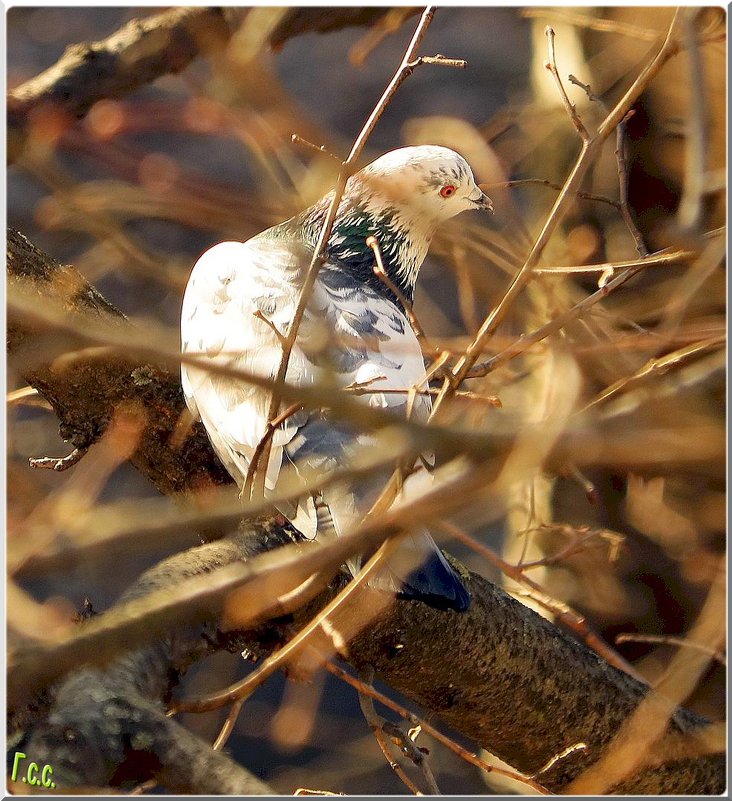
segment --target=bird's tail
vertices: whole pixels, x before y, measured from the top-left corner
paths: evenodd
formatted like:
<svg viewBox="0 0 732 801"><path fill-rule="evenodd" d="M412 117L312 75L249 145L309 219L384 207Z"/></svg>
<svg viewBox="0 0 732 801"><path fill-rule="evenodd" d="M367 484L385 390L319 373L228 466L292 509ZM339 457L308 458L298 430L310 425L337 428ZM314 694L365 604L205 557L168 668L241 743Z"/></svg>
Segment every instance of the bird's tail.
<svg viewBox="0 0 732 801"><path fill-rule="evenodd" d="M418 600L439 609L450 609L460 612L466 611L470 604L470 596L461 579L448 562L427 531L414 534L406 535L397 549L383 568L379 569L369 581L369 585L379 590L392 593L402 598Z"/></svg>
<svg viewBox="0 0 732 801"><path fill-rule="evenodd" d="M439 609L450 609L461 612L467 610L470 604L470 596L461 579L448 562L430 535L425 530L404 536L399 546L389 557L385 565L377 569L367 582L370 587L402 598L418 600ZM318 535L324 538L340 534L337 515L321 493L317 493L313 498L317 520ZM360 570L363 559L362 555L357 555L346 561L349 570L353 576Z"/></svg>

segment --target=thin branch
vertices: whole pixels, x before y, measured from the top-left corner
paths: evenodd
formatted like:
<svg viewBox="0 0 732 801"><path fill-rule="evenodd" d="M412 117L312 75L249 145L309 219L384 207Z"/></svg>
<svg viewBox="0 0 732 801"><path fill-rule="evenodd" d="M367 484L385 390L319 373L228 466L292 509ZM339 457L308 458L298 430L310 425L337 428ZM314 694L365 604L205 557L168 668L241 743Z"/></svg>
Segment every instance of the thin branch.
<svg viewBox="0 0 732 801"><path fill-rule="evenodd" d="M431 346L415 313L411 302L391 279L385 269L379 243L376 237L370 235L366 240L366 244L374 253L376 262L373 269L375 274L395 296L402 307L423 349L433 356L438 356L440 352Z"/></svg>
<svg viewBox="0 0 732 801"><path fill-rule="evenodd" d="M555 9L529 8L521 10L521 16L529 18L544 18L548 17L553 20L558 19L571 25L607 33L614 33L651 42L655 42L662 36L662 32L649 29L613 20L609 20L572 12L565 10L559 11Z"/></svg>
<svg viewBox="0 0 732 801"><path fill-rule="evenodd" d="M433 406L432 419L437 415L445 399L452 395L477 361L487 341L506 316L509 308L531 279L541 256L551 237L573 201L574 196L591 164L600 152L604 143L622 120L640 95L666 62L679 52L678 32L680 25L679 13L676 11L663 43L655 57L649 62L598 128L597 133L582 143L582 149L534 244L523 265L511 282L501 299L484 321L476 336L443 385L443 390Z"/></svg>
<svg viewBox="0 0 732 801"><path fill-rule="evenodd" d="M36 469L48 469L58 472L62 472L72 467L81 461L88 451L88 447L77 447L71 453L64 457L32 457L28 459L29 466Z"/></svg>
<svg viewBox="0 0 732 801"><path fill-rule="evenodd" d="M520 337L515 343L485 362L476 365L466 372L464 378L476 378L485 376L503 364L527 351L530 347L557 332L573 321L588 313L596 304L635 276L648 264L648 260L638 260L638 261L618 263L623 265L623 270L605 285L530 334ZM668 263L674 263L689 260L689 251L663 251L647 259L661 259ZM610 265L590 265L593 272L602 267L615 267ZM577 268L571 268L573 272Z"/></svg>
<svg viewBox="0 0 732 801"><path fill-rule="evenodd" d="M616 132L616 144L615 153L618 172L619 192L622 216L635 242L637 251L641 257L648 256L648 251L643 238L633 218L630 208L628 192L629 186L629 178L626 157L626 140L627 124L635 112L631 108L618 125Z"/></svg>
<svg viewBox="0 0 732 801"><path fill-rule="evenodd" d="M357 162L368 138L401 85L414 71L413 59L435 14L435 6L430 6L425 9L399 66L396 72L357 136L346 160L342 162L335 188L300 292L295 310L282 351L282 355L276 378L277 386L285 381L290 358L304 314L326 254L327 246L340 203L348 180L355 171ZM264 480L267 470L271 441L264 448L262 469L258 471L253 491L263 494ZM281 400L279 392L274 390L271 397L267 416L269 421L273 420L279 412Z"/></svg>
<svg viewBox="0 0 732 801"><path fill-rule="evenodd" d="M365 695L372 698L398 714L413 726L419 726L423 731L448 748L462 759L488 773L494 773L525 784L536 792L543 795L548 794L548 790L532 779L522 774L492 765L461 746L451 738L442 733L425 720L378 691L372 686L353 676L331 661L323 661L324 666L328 671L356 689L360 695Z"/></svg>
<svg viewBox="0 0 732 801"><path fill-rule="evenodd" d="M388 388L383 389L375 388L369 388L358 385L350 385L344 388L344 391L358 396L365 395L408 395L412 393L420 396L429 397L435 396L439 394L439 390L432 388L420 390L413 387L407 388ZM485 395L466 390L458 390L455 394L455 398L464 398L465 400L474 401L489 405L495 408L502 408L502 403L498 397Z"/></svg>
<svg viewBox="0 0 732 801"><path fill-rule="evenodd" d="M620 644L628 642L633 642L666 645L693 648L701 651L712 657L722 665L726 667L727 661L724 653L717 649L712 648L703 643L693 641L685 638L668 635L638 634L634 633L621 633L615 637L616 644Z"/></svg>
<svg viewBox="0 0 732 801"><path fill-rule="evenodd" d="M545 274L555 274L603 273L609 270L615 272L639 268L672 266L689 261L699 254L693 250L665 250L657 253L626 261L608 262L588 265L537 267L535 272Z"/></svg>
<svg viewBox="0 0 732 801"><path fill-rule="evenodd" d="M198 698L176 701L171 709L176 711L201 712L213 710L232 702L244 700L269 677L305 648L313 634L326 622L328 618L354 594L382 561L395 548L396 540L385 541L359 572L334 599L286 644L271 656L256 670L244 679L223 690Z"/></svg>
<svg viewBox="0 0 732 801"><path fill-rule="evenodd" d="M724 347L726 342L726 336L722 335L703 341L694 343L657 358L653 358L631 375L619 379L600 393L590 402L581 409L582 413L609 399L621 392L654 375L664 374L670 370L701 354Z"/></svg>
<svg viewBox="0 0 732 801"><path fill-rule="evenodd" d="M465 69L467 66L467 61L460 59L448 58L440 54L438 54L433 57L427 56L421 56L411 62L409 66L413 68L425 64L438 65L455 68Z"/></svg>
<svg viewBox="0 0 732 801"><path fill-rule="evenodd" d="M590 629L585 618L577 613L566 604L552 597L538 584L526 576L521 567L512 565L501 558L491 549L476 540L455 525L441 519L436 525L443 529L448 534L482 555L508 577L528 588L527 595L557 616L557 620L574 632L593 650L601 656L610 664L618 668L642 683L646 683L630 663L604 642Z"/></svg>
<svg viewBox="0 0 732 801"><path fill-rule="evenodd" d="M386 720L383 725L384 733L389 736L403 754L421 771L430 795L441 795L425 752L411 739L410 735L405 732L397 725ZM421 729L417 726L414 734L417 735Z"/></svg>
<svg viewBox="0 0 732 801"><path fill-rule="evenodd" d="M261 310L256 310L252 315L266 324L274 334L276 339L282 344L286 341L286 337L268 317L261 312Z"/></svg>
<svg viewBox="0 0 732 801"><path fill-rule="evenodd" d="M520 568L523 572L540 567L550 566L561 562L569 556L581 551L586 550L584 546L593 539L605 539L610 541L610 553L608 559L611 563L617 556L617 552L624 539L623 535L603 529L588 530L586 526L577 530L570 526L559 526L555 524L547 524L539 527L539 531L570 533L573 538L571 542L557 552L539 559L520 563Z"/></svg>
<svg viewBox="0 0 732 801"><path fill-rule="evenodd" d="M677 213L679 227L682 232L697 234L701 218L707 157L708 137L706 119L706 96L704 66L699 44L699 38L695 23L701 9L684 9L683 17L684 37L689 62L689 105L686 121L686 145L685 149L683 190Z"/></svg>
<svg viewBox="0 0 732 801"><path fill-rule="evenodd" d="M588 749L588 745L584 742L579 742L569 746L551 757L540 770L536 772L532 778L538 778L542 774L548 771L558 762L566 758L577 751L585 751Z"/></svg>
<svg viewBox="0 0 732 801"><path fill-rule="evenodd" d="M620 199L618 206L627 227L634 239L637 251L642 258L648 255L648 250L631 214L628 194L629 180L626 157L626 140L627 124L634 114L636 110L630 109L618 125L616 132L616 141L615 154L617 167ZM574 76L570 74L569 81L583 90L590 101L595 102L607 113L607 109L601 98L593 93L589 84L585 84Z"/></svg>
<svg viewBox="0 0 732 801"><path fill-rule="evenodd" d="M584 91L590 101L598 103L602 108L604 113L607 114L607 109L600 97L593 92L589 84L586 84L580 81L577 77L570 73L568 76L568 82L576 86Z"/></svg>
<svg viewBox="0 0 732 801"><path fill-rule="evenodd" d="M396 760L391 755L389 744L384 734L384 725L386 721L377 714L371 697L358 691L359 705L363 715L390 767L408 789L415 795L421 795L419 789L409 778ZM373 679L367 679L369 683Z"/></svg>
<svg viewBox="0 0 732 801"><path fill-rule="evenodd" d="M246 699L239 699L233 703L225 721L221 729L212 746L212 750L220 750L224 748L234 729L240 713Z"/></svg>
<svg viewBox="0 0 732 801"><path fill-rule="evenodd" d="M252 498L252 483L264 452L274 436L280 425L303 408L302 404L298 403L294 403L289 406L270 422L266 423L265 432L259 441L253 453L248 469L244 485L241 494L243 499L248 500Z"/></svg>
<svg viewBox="0 0 732 801"><path fill-rule="evenodd" d="M528 178L524 179L516 179L502 182L485 184L480 184L480 188L484 190L492 188L511 188L527 184L544 186L558 192L562 190L562 186L547 179L533 178ZM619 202L605 196L584 191L577 191L576 196L581 199L607 204L620 211L621 207ZM570 83L573 76L569 75Z"/></svg>
<svg viewBox="0 0 732 801"><path fill-rule="evenodd" d="M548 46L548 60L545 64L546 69L550 71L553 77L563 103L573 125L584 143L588 142L590 136L579 115L574 104L569 100L560 77L556 62L555 43L555 32L551 26L547 26L545 30Z"/></svg>
<svg viewBox="0 0 732 801"><path fill-rule="evenodd" d="M318 146L311 142L296 134L292 134L291 138L292 144L301 145L307 148L327 156L331 159L336 161L339 165L342 164L342 159L332 153L323 145Z"/></svg>

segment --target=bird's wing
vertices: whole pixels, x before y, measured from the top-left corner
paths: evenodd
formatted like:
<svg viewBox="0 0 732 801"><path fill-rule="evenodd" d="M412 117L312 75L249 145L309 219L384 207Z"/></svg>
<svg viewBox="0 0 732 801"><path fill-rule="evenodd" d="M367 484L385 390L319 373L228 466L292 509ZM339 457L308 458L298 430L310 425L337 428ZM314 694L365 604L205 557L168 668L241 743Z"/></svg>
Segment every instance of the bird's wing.
<svg viewBox="0 0 732 801"><path fill-rule="evenodd" d="M429 397L425 394L426 376L422 352L415 334L401 310L387 299L336 265L326 263L317 281L303 322L301 346L311 374L317 371L342 387L351 386L358 391L356 398L367 405L383 408L402 418L408 415L423 422L429 417L430 406ZM354 455L356 449L366 446L371 438L346 422L337 420L325 410L310 413L308 420L286 446L287 456L294 462L305 460L309 466L322 464L324 470L343 463Z"/></svg>
<svg viewBox="0 0 732 801"><path fill-rule="evenodd" d="M304 339L303 348L310 363L322 370L330 370L340 386L357 385L359 402L387 410L403 420L407 416L424 423L432 407L426 393L426 374L422 352L415 334L404 314L395 304L336 264L325 265L317 281L303 328L312 332ZM284 448L286 457L301 471L316 471L325 474L349 464L359 451L375 446L368 432L347 421L337 419L326 409L313 411ZM356 525L370 509L384 487L393 469L388 467L366 478L330 485L313 500L307 499L302 503L293 522L300 530L324 536L329 533L340 534ZM319 322L330 334L330 346L313 353L308 350L308 343L320 341L313 331ZM350 566L357 569L358 558Z"/></svg>
<svg viewBox="0 0 732 801"><path fill-rule="evenodd" d="M307 251L293 243L257 237L245 243L222 242L204 253L193 268L184 296L181 320L182 350L185 355L194 355L213 367L228 367L274 379L279 367L282 351L276 330L285 334L295 311L303 274L309 259ZM182 367L182 384L186 401L194 416L201 419L220 458L240 486L244 483L251 458L266 429L270 392L234 376L215 372L185 363ZM284 422L274 436L266 485L273 487L280 469L282 446L291 439L302 419L295 415ZM310 381L301 351L296 347L290 358L287 380L296 383Z"/></svg>

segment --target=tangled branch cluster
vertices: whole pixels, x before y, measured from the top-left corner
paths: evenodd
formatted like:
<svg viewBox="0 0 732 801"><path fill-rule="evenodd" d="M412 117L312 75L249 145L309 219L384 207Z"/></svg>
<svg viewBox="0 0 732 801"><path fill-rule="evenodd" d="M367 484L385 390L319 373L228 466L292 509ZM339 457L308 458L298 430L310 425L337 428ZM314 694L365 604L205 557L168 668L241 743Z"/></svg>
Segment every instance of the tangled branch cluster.
<svg viewBox="0 0 732 801"><path fill-rule="evenodd" d="M424 732L476 767L543 792L719 793L724 789L723 730L682 707L722 646L724 587L716 563L699 618L656 686L590 627L583 616L527 574L602 549L603 559L623 538L604 526L557 525L533 513L524 537L538 532L561 544L545 554L511 563L466 531L460 515L473 508L497 517L506 510L512 488L545 473L571 477L596 501L597 491L585 473L602 470L700 484L723 475L723 418L693 404L723 385L724 314L699 302L698 291L717 276L725 250L723 231L705 224L705 202L715 194L715 172L704 162L704 105L695 107L689 134L691 156L674 242L649 254L629 207L625 135L634 106L672 59L683 51L698 74L702 47L719 40L690 9L675 13L665 34L649 39L653 51L619 97L607 106L579 79L592 111L582 111L565 89L555 31L547 28L549 72L580 149L535 237L526 239L527 255L517 258L505 242L475 227L448 231L436 244L437 253L454 258L460 304L469 322L477 304L467 262L481 257L511 271L511 281L487 315L472 322L465 337L427 337L414 308L409 311L423 342L435 398L431 423L400 422L355 398L370 388L294 387L285 382L288 361L341 194L374 128L403 83L417 68L464 67L462 60L419 54L434 8L422 14L393 78L339 166L333 198L274 380L216 367L271 390L270 430L283 421L282 408L322 407L383 437L383 459L349 465L353 479L398 460L402 448L435 450L439 462L434 489L388 508L334 543L315 548L270 512L272 499L238 500L201 427L190 420L180 390L178 333L161 324L124 316L74 267L57 262L13 228L8 233L8 341L14 374L24 385L8 397L14 409L38 401L52 409L74 451L67 457L35 459L35 466L69 471L68 483L22 520L9 548L9 702L11 743L50 763L67 788L161 784L174 792L264 794L273 790L222 750L252 692L283 666L310 677L323 668L356 688L368 723L394 772L413 791L439 792L438 779L418 738ZM372 24L359 58L409 16L381 9L257 10L244 15L207 9L176 9L131 22L103 41L70 49L55 66L9 93L10 156L17 166L53 188L52 216L98 236L134 273L157 273L179 291L182 270L138 243L117 221L147 201L152 213L241 234L230 196L197 184L164 160L146 163L156 181L192 191L190 202L171 202L109 183L103 201L73 186L53 150L135 123L120 116L119 99L164 74L180 72L197 57L245 43L254 49L243 65L254 74L263 49L305 32ZM363 550L387 553L396 532L427 521L487 560L554 619L546 619L455 559L474 600L469 612L458 616L404 600L386 601L364 585L369 568L347 585L338 567ZM111 609L75 625L32 597L24 583L99 557L160 548L175 552L140 576ZM547 265L552 244L579 202L607 199L582 189L615 135L619 200L606 203L641 256L568 266ZM196 661L221 650L246 653L259 662L253 673L225 690L195 698L176 696L181 675ZM105 504L97 500L111 473L128 459L165 497ZM623 292L650 286L662 270L674 271L658 320L615 299ZM518 408L513 392L538 353L551 370L532 415ZM179 713L230 708L213 748L177 721ZM251 142L253 131L221 104L198 97L196 109ZM500 768L444 734L443 723L512 767ZM429 714L409 711L371 686L374 674ZM377 714L374 699L411 724L409 733ZM520 312L533 322L516 338L507 326ZM205 543L178 553L181 536L199 533ZM601 386L582 394L580 366ZM303 490L281 481L279 497L292 497ZM109 251L100 250L84 259L98 268ZM601 280L590 292L578 282L589 274ZM524 312L526 303L545 307L541 319ZM252 200L254 225L267 207ZM667 514L659 538L679 522ZM264 440L257 460L266 464L269 439ZM495 176L494 187L518 184Z"/></svg>

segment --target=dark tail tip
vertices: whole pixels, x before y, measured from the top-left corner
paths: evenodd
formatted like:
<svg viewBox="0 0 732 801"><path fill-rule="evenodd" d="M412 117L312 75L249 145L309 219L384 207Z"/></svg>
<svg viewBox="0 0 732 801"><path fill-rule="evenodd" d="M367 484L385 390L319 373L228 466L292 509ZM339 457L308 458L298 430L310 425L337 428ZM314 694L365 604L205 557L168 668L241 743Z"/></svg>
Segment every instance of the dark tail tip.
<svg viewBox="0 0 732 801"><path fill-rule="evenodd" d="M470 595L461 579L453 569L446 561L440 552L436 551L421 567L411 573L403 583L396 595L401 598L418 600L434 608L441 610L453 610L459 612L467 611L471 602Z"/></svg>

